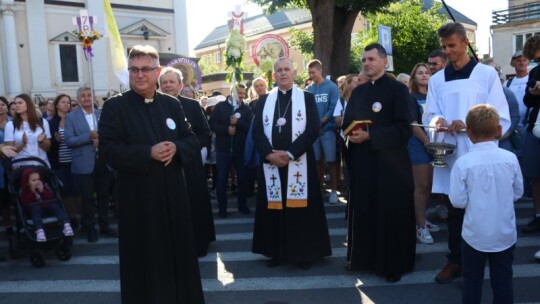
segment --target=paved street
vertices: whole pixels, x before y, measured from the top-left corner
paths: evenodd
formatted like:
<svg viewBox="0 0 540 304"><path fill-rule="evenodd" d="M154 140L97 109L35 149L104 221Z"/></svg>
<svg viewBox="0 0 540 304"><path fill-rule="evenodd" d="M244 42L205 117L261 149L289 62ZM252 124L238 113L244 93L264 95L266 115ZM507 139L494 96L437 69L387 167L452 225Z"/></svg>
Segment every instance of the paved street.
<svg viewBox="0 0 540 304"><path fill-rule="evenodd" d="M346 250L345 244L346 224L344 217L345 204L326 205L327 216L334 256L314 265L310 270L302 270L294 266L265 267L266 258L250 253L253 222L253 216L242 216L234 212L235 208L230 208L231 216L225 220L216 217L217 241L211 246L209 255L199 260L206 302L210 304L270 304L395 303L460 303L460 281L445 285L435 284L433 278L445 261L446 247L446 226L442 224L442 230L433 234L436 243L432 245L418 244L415 272L404 275L400 282L392 284L370 273L353 273L344 269ZM47 258L47 265L41 269L32 268L27 258L0 263L0 304L37 303L77 304L96 303L120 303L117 240L101 238L96 244L88 244L81 233L75 240L72 260L65 262L57 261L52 252ZM534 252L540 248L540 234L520 235L515 252L514 274L515 298L516 303L540 303L540 264L533 259ZM521 201L516 204L518 226L526 224L532 212L532 201ZM484 285L484 303L492 303L488 279ZM7 242L0 238L0 255L7 255ZM253 207L253 197L249 203Z"/></svg>

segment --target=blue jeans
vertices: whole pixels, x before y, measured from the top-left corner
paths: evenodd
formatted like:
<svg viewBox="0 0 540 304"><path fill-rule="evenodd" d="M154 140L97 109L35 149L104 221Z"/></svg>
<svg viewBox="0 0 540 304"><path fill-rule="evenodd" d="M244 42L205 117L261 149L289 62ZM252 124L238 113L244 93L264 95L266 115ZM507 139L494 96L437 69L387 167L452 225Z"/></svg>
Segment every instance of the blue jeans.
<svg viewBox="0 0 540 304"><path fill-rule="evenodd" d="M216 188L216 192L218 203L219 211L227 211L227 183L231 166L234 165L237 177L237 203L239 209L246 207L246 201L248 184L246 168L244 164L244 157L243 153L216 152L216 167L217 173Z"/></svg>
<svg viewBox="0 0 540 304"><path fill-rule="evenodd" d="M31 206L30 205L30 209L32 220L36 229L43 229L43 219L42 221L43 211L46 213L51 210L62 224L69 223L68 218L63 208L57 203L53 202L47 207L43 209L42 205L37 203Z"/></svg>
<svg viewBox="0 0 540 304"><path fill-rule="evenodd" d="M512 267L513 259L514 245L504 251L498 252L481 252L471 247L466 241L462 240L462 267L463 281L462 304L472 304L481 303L482 289L486 261L489 262L490 279L491 287L493 291L493 304L508 304L513 303L513 285L512 281L513 271Z"/></svg>

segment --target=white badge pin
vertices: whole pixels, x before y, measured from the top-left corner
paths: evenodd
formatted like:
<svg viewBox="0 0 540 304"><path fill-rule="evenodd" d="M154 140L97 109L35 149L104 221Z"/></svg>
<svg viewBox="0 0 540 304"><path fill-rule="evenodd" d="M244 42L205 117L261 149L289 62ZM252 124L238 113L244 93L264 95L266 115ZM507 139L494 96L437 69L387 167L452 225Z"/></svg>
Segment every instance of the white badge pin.
<svg viewBox="0 0 540 304"><path fill-rule="evenodd" d="M172 118L167 118L166 120L166 124L169 129L174 130L176 129L176 125L174 121L175 120L170 119Z"/></svg>
<svg viewBox="0 0 540 304"><path fill-rule="evenodd" d="M380 102L376 102L372 104L372 111L378 113L376 112L380 112L382 108L382 104Z"/></svg>
<svg viewBox="0 0 540 304"><path fill-rule="evenodd" d="M238 119L242 118L241 117L241 113L238 113L238 112L234 114L234 117Z"/></svg>

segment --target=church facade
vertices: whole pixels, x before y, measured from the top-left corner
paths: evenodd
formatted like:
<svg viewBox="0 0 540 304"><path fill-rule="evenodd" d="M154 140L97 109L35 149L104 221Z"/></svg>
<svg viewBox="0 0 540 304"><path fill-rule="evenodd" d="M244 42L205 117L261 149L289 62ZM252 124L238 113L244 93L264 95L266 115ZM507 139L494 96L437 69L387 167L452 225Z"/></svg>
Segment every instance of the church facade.
<svg viewBox="0 0 540 304"><path fill-rule="evenodd" d="M128 89L117 79L111 68L111 59L103 5L103 1L89 0L0 0L0 96L7 96L11 98L21 93L27 93L36 99L53 97L63 92L74 97L78 86L90 84L90 66L83 52L82 44L73 32L77 27L73 22L73 18L79 16L81 10L87 10L89 15L95 17L94 29L104 36L92 45L93 52L92 65L93 83L97 96L105 96L111 92L118 92ZM144 1L110 0L126 54L134 44L149 44L156 48L158 52L167 53L188 54L186 14L186 0L162 0Z"/></svg>

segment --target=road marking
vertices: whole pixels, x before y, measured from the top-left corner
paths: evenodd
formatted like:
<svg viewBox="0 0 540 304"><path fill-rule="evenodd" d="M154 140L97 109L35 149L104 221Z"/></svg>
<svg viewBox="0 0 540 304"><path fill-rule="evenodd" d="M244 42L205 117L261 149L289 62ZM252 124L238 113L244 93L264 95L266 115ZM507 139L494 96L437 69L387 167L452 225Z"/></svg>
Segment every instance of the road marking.
<svg viewBox="0 0 540 304"><path fill-rule="evenodd" d="M250 261L267 260L267 257L247 251L238 251L234 252L209 252L207 256L199 258L199 263L212 263L218 261L218 263L231 262L239 262ZM119 264L119 257L116 255L110 255L108 256L74 256L68 261L60 261L52 259L47 260L47 264L51 266L56 265L114 265ZM446 242L431 244L416 244L416 254L443 253L448 251ZM519 238L516 247L540 247L540 238L534 236ZM26 259L10 260L0 264L0 269L3 267L22 266L29 265L27 258ZM332 256L328 258L346 258L346 247L339 248L332 248Z"/></svg>
<svg viewBox="0 0 540 304"><path fill-rule="evenodd" d="M221 255L220 253L216 253L217 271L217 278L221 283L224 286L234 283L235 279L234 274L230 272L226 269L225 265L221 259Z"/></svg>
<svg viewBox="0 0 540 304"><path fill-rule="evenodd" d="M262 278L246 278L236 279L230 283L226 284L216 279L202 279L203 291L208 292L274 290L299 290L345 288L356 288L361 289L369 287L423 284L433 283L438 270L420 271L403 275L401 281L394 283L389 283L383 278L370 273L328 276L297 276ZM8 281L0 282L0 293L35 293L80 292L120 292L119 280L37 280L35 281ZM514 265L514 278L523 278L536 277L540 271L540 264ZM485 279L489 279L489 270L486 269Z"/></svg>

